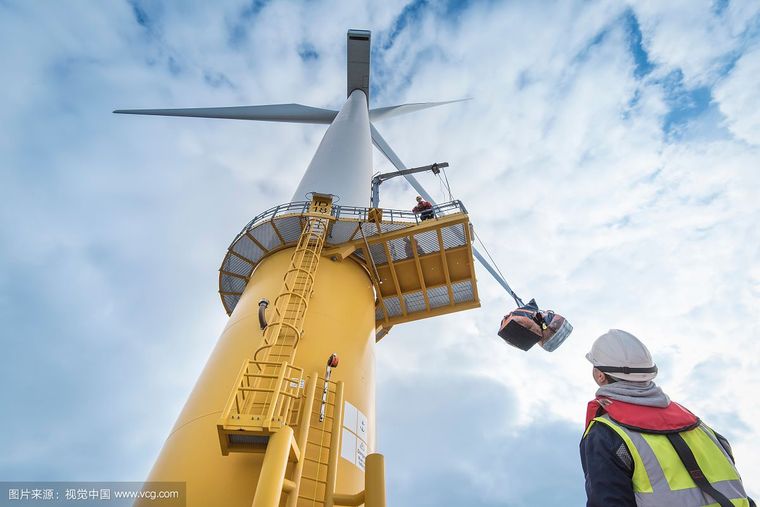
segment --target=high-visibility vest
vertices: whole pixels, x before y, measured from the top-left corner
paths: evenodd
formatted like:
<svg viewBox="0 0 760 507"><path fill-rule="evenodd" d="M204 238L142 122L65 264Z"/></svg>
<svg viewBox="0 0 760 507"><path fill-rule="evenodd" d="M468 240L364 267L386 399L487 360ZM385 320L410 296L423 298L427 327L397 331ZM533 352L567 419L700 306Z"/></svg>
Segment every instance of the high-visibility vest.
<svg viewBox="0 0 760 507"><path fill-rule="evenodd" d="M638 507L652 507L719 506L714 500L705 495L692 479L666 435L662 433L649 433L631 429L613 420L608 413L592 418L584 434L584 439L593 424L598 423L606 425L618 434L626 444L634 463L632 485ZM719 442L714 432L700 421L697 426L685 431L678 432L692 451L704 475L714 488L731 500L732 504L738 507L749 507L749 501L739 474L727 452Z"/></svg>

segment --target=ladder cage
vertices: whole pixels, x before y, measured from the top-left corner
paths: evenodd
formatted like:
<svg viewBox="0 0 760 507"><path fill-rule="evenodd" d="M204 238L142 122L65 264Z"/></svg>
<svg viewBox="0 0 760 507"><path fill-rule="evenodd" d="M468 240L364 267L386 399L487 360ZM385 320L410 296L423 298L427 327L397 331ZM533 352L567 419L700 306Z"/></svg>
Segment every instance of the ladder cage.
<svg viewBox="0 0 760 507"><path fill-rule="evenodd" d="M239 374L233 391L226 405L218 424L222 452L225 456L230 452L259 452L265 448L270 434L283 426L293 426L297 425L302 404L304 380L303 369L284 363L248 360L244 364Z"/></svg>
<svg viewBox="0 0 760 507"><path fill-rule="evenodd" d="M311 296L325 238L332 218L330 214L331 197L315 194L304 219L305 223L283 278L283 285L274 302L274 314L271 322L264 331L262 343L253 354L253 358L245 361L230 395L222 417L217 425L223 454L233 451L258 451L265 449L270 435L283 426L297 427L305 379L301 368L293 366L298 344L302 336L305 317Z"/></svg>
<svg viewBox="0 0 760 507"><path fill-rule="evenodd" d="M292 363L294 359L298 343L302 336L304 320L313 288L327 229L329 225L329 219L318 216L309 216L284 277L282 291L274 301L274 317L265 330L263 344L254 354L254 359L259 361L274 362L286 361Z"/></svg>

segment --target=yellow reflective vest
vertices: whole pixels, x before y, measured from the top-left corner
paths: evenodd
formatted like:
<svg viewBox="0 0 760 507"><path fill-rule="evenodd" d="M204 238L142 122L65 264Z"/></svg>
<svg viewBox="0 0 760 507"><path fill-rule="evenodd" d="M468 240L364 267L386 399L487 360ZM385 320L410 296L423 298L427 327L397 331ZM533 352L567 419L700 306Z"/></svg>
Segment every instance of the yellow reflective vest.
<svg viewBox="0 0 760 507"><path fill-rule="evenodd" d="M633 461L633 472L632 483L637 505L643 507L720 506L716 501L705 494L695 483L666 435L633 430L615 421L607 413L592 419L585 432L584 437L594 424L605 424L621 437L627 446ZM700 468L711 485L729 499L735 507L750 507L749 499L745 491L739 474L731 458L711 429L700 422L696 427L679 433L694 455Z"/></svg>

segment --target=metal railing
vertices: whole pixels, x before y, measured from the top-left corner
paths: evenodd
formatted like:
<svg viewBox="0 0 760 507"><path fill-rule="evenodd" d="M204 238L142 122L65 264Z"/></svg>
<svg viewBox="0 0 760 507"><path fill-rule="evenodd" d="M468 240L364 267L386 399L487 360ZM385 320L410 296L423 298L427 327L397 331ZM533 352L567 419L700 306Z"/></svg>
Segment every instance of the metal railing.
<svg viewBox="0 0 760 507"><path fill-rule="evenodd" d="M276 205L253 218L234 239L231 245L235 244L246 233L262 223L287 215L298 216L308 214L310 201L298 201ZM349 206L341 206L333 203L330 214L337 220L344 220L362 222L369 221L369 211L373 208ZM383 223L417 223L421 221L420 214L411 211L383 208ZM437 218L457 213L468 213L465 207L460 200L454 200L449 202L433 205L433 216Z"/></svg>
<svg viewBox="0 0 760 507"><path fill-rule="evenodd" d="M262 428L271 429L296 422L298 415L298 405L296 401L300 399L303 377L303 369L284 363L247 360L243 366L222 416L222 420L227 424L239 427Z"/></svg>

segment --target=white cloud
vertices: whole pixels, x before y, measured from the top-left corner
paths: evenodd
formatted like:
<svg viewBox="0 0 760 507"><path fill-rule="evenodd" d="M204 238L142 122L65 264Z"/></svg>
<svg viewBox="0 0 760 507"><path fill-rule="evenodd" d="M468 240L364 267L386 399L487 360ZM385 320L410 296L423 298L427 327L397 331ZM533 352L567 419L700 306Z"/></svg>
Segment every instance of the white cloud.
<svg viewBox="0 0 760 507"><path fill-rule="evenodd" d="M715 97L719 104L721 112L726 116L728 127L736 137L756 146L760 144L760 113L757 106L760 101L760 89L757 76L760 75L760 47L755 47L754 49L743 54L737 61L734 68L719 84L715 90Z"/></svg>
<svg viewBox="0 0 760 507"><path fill-rule="evenodd" d="M719 75L722 68L736 51L740 50L747 30L751 30L756 21L760 8L755 1L742 1L718 2L710 0L684 0L664 2L654 0L630 1L640 24L644 46L653 62L661 66L660 75L673 71L681 71L688 87L711 85ZM717 8L722 4L726 6L722 9Z"/></svg>

